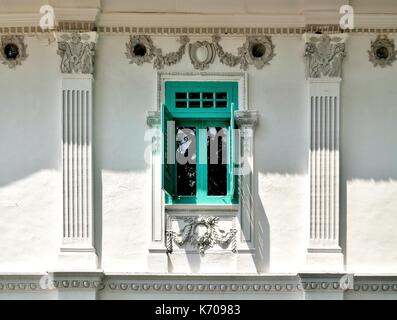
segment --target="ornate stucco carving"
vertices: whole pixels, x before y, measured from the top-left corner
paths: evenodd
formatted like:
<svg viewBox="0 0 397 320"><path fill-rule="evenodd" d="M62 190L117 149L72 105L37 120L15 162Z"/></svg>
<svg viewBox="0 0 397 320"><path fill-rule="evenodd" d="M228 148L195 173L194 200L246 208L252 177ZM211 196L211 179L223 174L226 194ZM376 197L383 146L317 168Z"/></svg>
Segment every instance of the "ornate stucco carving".
<svg viewBox="0 0 397 320"><path fill-rule="evenodd" d="M27 46L24 42L24 36L20 35L3 35L1 38L1 45L0 60L2 60L2 64L8 65L9 69L14 69L17 65L21 65L21 62L27 58L27 51L26 53Z"/></svg>
<svg viewBox="0 0 397 320"><path fill-rule="evenodd" d="M254 127L258 122L259 116L259 112L256 110L238 110L234 112L234 113L236 124L239 126L247 126Z"/></svg>
<svg viewBox="0 0 397 320"><path fill-rule="evenodd" d="M183 221L185 223L184 226L180 228L180 232L169 230L166 233L167 238L166 242L167 250L170 254L173 250L172 245L174 243L181 247L189 243L194 247L198 249L200 253L204 253L207 249L211 248L215 245L218 245L222 247L226 247L232 242L232 251L236 253L236 229L230 229L228 233L218 227L219 217L199 216L201 217L185 217ZM204 231L200 233L198 228L202 227Z"/></svg>
<svg viewBox="0 0 397 320"><path fill-rule="evenodd" d="M383 68L391 65L396 59L397 52L395 48L394 40L387 37L387 35L379 35L375 41L371 41L371 48L372 49L368 50L369 56L369 61L373 63L375 67L379 65Z"/></svg>
<svg viewBox="0 0 397 320"><path fill-rule="evenodd" d="M214 62L216 55L216 48L214 44L207 41L196 41L195 43L191 44L189 44L189 55L191 62L195 69L203 70L208 68L210 64ZM199 50L203 51L204 55L203 57L199 57Z"/></svg>
<svg viewBox="0 0 397 320"><path fill-rule="evenodd" d="M226 52L224 50L220 44L220 36L216 35L213 38L213 42L217 51L220 62L228 66L233 67L239 64L241 69L246 70L248 69L249 65L254 65L257 69L261 69L272 60L275 55L274 50L274 45L271 40L270 36L252 37L247 37L245 42L242 47L238 47L238 54L236 55Z"/></svg>
<svg viewBox="0 0 397 320"><path fill-rule="evenodd" d="M154 53L155 49L153 42L149 36L141 35L137 35L135 36L130 36L130 40L126 44L126 57L130 60L129 64L134 64L141 65L145 63L150 63L155 55Z"/></svg>
<svg viewBox="0 0 397 320"><path fill-rule="evenodd" d="M180 62L186 50L186 46L190 39L186 36L181 36L178 40L181 45L177 51L168 53L164 55L162 53L162 49L155 46L152 40L149 36L145 35L135 35L130 37L129 43L126 43L126 57L130 60L130 64L134 64L141 65L144 63L151 63L153 60L153 68L158 69L162 69L165 65L170 66Z"/></svg>
<svg viewBox="0 0 397 320"><path fill-rule="evenodd" d="M326 34L321 35L310 35L306 41L305 48L305 56L307 60L307 77L311 78L332 77L341 77L342 73L342 65L343 59L346 55L345 48L345 38L341 36L330 36Z"/></svg>
<svg viewBox="0 0 397 320"><path fill-rule="evenodd" d="M97 36L95 32L81 33L73 32L71 33L60 33L57 35L58 47L57 53L61 56L61 72L68 74L74 73L89 74L93 74L94 68L95 47L96 37Z"/></svg>

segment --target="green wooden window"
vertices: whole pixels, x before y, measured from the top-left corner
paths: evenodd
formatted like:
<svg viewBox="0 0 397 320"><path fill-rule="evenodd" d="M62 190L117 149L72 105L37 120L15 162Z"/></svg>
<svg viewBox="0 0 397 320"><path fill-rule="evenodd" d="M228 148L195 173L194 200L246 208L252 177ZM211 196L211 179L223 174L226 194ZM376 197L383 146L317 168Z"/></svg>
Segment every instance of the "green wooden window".
<svg viewBox="0 0 397 320"><path fill-rule="evenodd" d="M231 128L234 128L234 120L233 113L237 108L238 86L237 82L165 82L165 103L162 107L161 114L161 124L163 136L163 149L162 184L166 194L166 203L228 204L236 203L237 182L233 172L234 168L233 158L234 148L233 134Z"/></svg>

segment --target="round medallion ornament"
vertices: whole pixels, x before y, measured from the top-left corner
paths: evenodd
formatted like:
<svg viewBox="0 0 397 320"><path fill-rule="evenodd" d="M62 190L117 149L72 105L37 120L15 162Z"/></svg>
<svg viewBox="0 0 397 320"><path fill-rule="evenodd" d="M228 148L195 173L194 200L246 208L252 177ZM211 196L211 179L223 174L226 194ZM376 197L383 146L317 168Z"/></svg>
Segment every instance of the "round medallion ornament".
<svg viewBox="0 0 397 320"><path fill-rule="evenodd" d="M378 66L385 67L392 64L396 59L397 53L395 47L394 40L390 39L385 35L379 35L375 41L371 41L371 49L368 51L369 55L369 60L373 63L375 67Z"/></svg>
<svg viewBox="0 0 397 320"><path fill-rule="evenodd" d="M4 55L5 55L7 59L15 60L19 54L19 50L18 46L12 43L10 43L6 45L4 49Z"/></svg>
<svg viewBox="0 0 397 320"><path fill-rule="evenodd" d="M248 37L244 47L247 53L247 59L249 64L253 64L257 69L261 69L272 60L275 55L274 52L274 46L269 36L264 36L262 37Z"/></svg>
<svg viewBox="0 0 397 320"><path fill-rule="evenodd" d="M2 60L2 63L8 65L8 67L12 69L16 67L16 65L21 65L21 62L27 58L26 50L27 46L24 42L24 37L15 35L6 35L1 37L1 43L0 60Z"/></svg>
<svg viewBox="0 0 397 320"><path fill-rule="evenodd" d="M145 63L150 63L155 55L154 49L155 51L154 45L150 37L144 35L132 36L131 35L129 43L126 43L126 50L127 48L126 54L127 58L130 59L130 64L134 64L141 65Z"/></svg>
<svg viewBox="0 0 397 320"><path fill-rule="evenodd" d="M206 41L198 41L192 44L189 44L189 55L191 62L195 69L203 70L209 68L209 65L213 63L215 59L216 55L216 49L214 44Z"/></svg>

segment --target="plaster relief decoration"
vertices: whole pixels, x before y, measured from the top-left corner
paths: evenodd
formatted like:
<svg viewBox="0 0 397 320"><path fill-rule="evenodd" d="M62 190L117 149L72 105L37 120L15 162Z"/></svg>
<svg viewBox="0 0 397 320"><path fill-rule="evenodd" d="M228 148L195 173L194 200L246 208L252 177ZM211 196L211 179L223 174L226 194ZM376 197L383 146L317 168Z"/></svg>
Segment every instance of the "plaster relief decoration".
<svg viewBox="0 0 397 320"><path fill-rule="evenodd" d="M189 45L189 55L191 62L195 69L201 70L208 69L210 64L214 62L216 55L216 49L215 44L207 41L197 41L194 43Z"/></svg>
<svg viewBox="0 0 397 320"><path fill-rule="evenodd" d="M387 35L379 35L375 41L371 41L371 49L368 51L369 55L369 61L373 63L375 67L379 65L383 68L387 66L391 66L396 59L397 52L395 48L394 40L388 38Z"/></svg>
<svg viewBox="0 0 397 320"><path fill-rule="evenodd" d="M21 65L21 62L26 59L28 55L26 52L27 46L24 42L24 36L18 35L3 35L1 38L1 46L0 59L2 60L2 64L8 65L9 69L14 69L17 65Z"/></svg>
<svg viewBox="0 0 397 320"><path fill-rule="evenodd" d="M155 46L152 40L149 36L143 35L136 35L130 36L130 40L126 44L126 57L130 60L130 64L134 64L141 65L145 63L151 63L154 58L153 68L158 69L163 69L165 65L169 66L177 64L182 58L186 51L186 47L190 40L187 36L182 36L178 39L180 43L180 46L178 50L174 52L168 53L164 55L162 53L162 49Z"/></svg>
<svg viewBox="0 0 397 320"><path fill-rule="evenodd" d="M275 55L274 50L275 47L271 40L270 36L255 37L251 36L247 37L245 42L243 46L238 48L238 54L236 55L224 51L224 50L220 44L220 36L216 35L212 37L213 39L217 53L221 63L231 67L237 66L239 64L241 69L246 70L248 69L249 65L254 65L257 69L261 69L271 61Z"/></svg>
<svg viewBox="0 0 397 320"><path fill-rule="evenodd" d="M201 216L199 217L186 217L183 219L184 225L180 230L180 232L169 230L166 233L166 245L168 253L172 253L173 249L173 243L181 247L189 243L194 247L198 249L202 255L207 249L211 248L215 245L219 245L223 248L227 248L231 242L232 246L232 252L236 253L237 248L236 237L236 229L232 228L227 233L218 226L219 221L219 217Z"/></svg>
<svg viewBox="0 0 397 320"><path fill-rule="evenodd" d="M89 74L93 74L94 68L95 44L97 36L95 32L81 33L74 32L70 33L57 33L58 49L57 53L62 57L61 66L61 72L69 74L76 73Z"/></svg>
<svg viewBox="0 0 397 320"><path fill-rule="evenodd" d="M311 35L305 45L305 57L307 57L307 76L310 78L333 77L341 77L342 73L342 66L343 58L346 56L344 38L337 36L330 36L326 34L321 35Z"/></svg>

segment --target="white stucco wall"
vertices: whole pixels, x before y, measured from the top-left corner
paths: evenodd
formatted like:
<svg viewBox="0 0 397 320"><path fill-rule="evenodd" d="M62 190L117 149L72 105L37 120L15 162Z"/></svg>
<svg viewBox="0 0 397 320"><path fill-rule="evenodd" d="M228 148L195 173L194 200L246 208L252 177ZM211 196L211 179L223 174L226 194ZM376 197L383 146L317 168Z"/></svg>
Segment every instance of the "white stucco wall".
<svg viewBox="0 0 397 320"><path fill-rule="evenodd" d="M29 58L13 71L0 64L0 90L1 106L0 131L0 271L28 270L33 271L44 271L55 267L61 239L62 207L60 75L55 43L44 47L33 37L27 37ZM156 72L149 63L142 66L130 65L124 54L128 36L109 36L101 35L97 44L94 111L94 159L96 243L104 271L123 272L146 272L150 227L150 169L143 159L143 152L147 145L144 138L147 111L156 109L157 87ZM341 240L348 272L393 272L397 266L397 256L395 252L397 219L395 215L397 208L397 129L394 122L397 117L396 63L386 69L375 68L368 61L367 49L373 36L351 36L347 44L347 57L344 63L341 104ZM255 183L257 190L255 209L256 268L261 272L298 272L304 268L305 254L309 231L308 149L309 145L307 90L304 73L303 42L299 37L273 36L277 56L262 70L250 69L248 80L249 108L260 110L260 121L255 134ZM153 37L153 41L166 52L175 50L178 45L174 37ZM166 71L191 72L193 69L186 54L180 63L172 67L166 67ZM222 42L226 50L234 50L243 43L243 38L225 38ZM209 70L215 72L231 72L240 70L227 67L216 62Z"/></svg>

